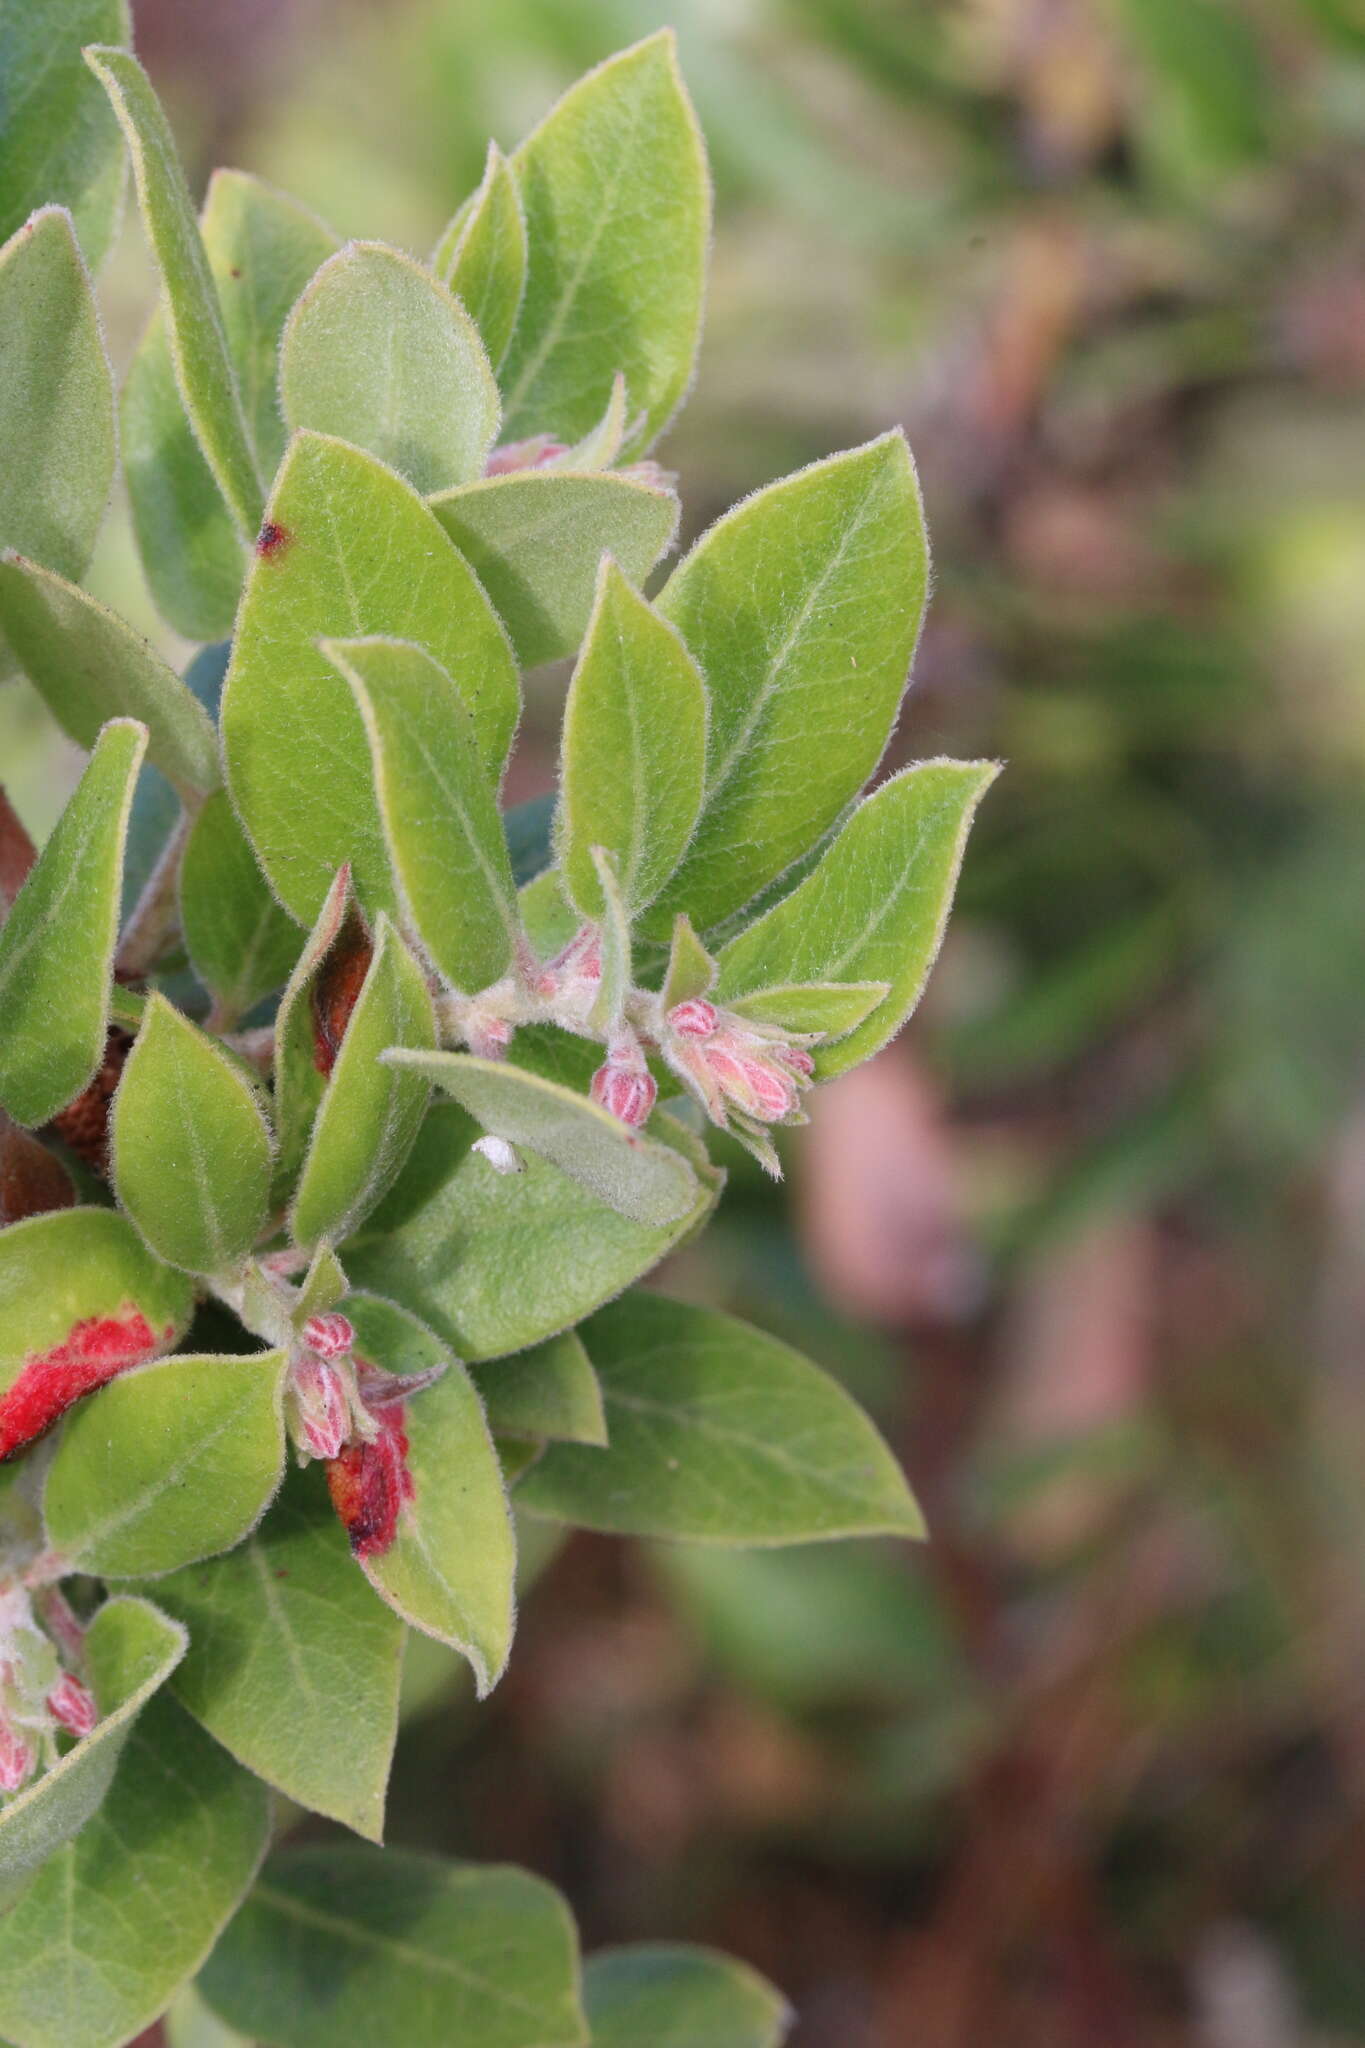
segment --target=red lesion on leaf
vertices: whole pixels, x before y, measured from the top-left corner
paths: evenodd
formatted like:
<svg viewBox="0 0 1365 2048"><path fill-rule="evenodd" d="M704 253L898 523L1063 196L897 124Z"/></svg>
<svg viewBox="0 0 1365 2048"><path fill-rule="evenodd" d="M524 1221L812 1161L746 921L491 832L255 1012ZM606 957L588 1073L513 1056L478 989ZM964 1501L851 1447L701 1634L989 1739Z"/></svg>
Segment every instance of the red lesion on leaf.
<svg viewBox="0 0 1365 2048"><path fill-rule="evenodd" d="M262 526L256 539L255 550L258 557L266 559L275 558L285 551L294 537L289 529L276 521L266 521Z"/></svg>
<svg viewBox="0 0 1365 2048"><path fill-rule="evenodd" d="M352 910L319 968L311 989L311 1000L315 1067L326 1078L332 1071L352 1012L359 996L373 956L373 945L362 918Z"/></svg>
<svg viewBox="0 0 1365 2048"><path fill-rule="evenodd" d="M72 1404L129 1368L146 1361L174 1341L174 1325L167 1325L161 1339L133 1304L126 1304L120 1314L77 1320L62 1343L26 1359L13 1383L0 1399L0 1464L9 1459L45 1433Z"/></svg>
<svg viewBox="0 0 1365 2048"><path fill-rule="evenodd" d="M404 1404L395 1402L373 1411L380 1433L374 1441L354 1443L327 1464L328 1487L335 1510L348 1534L354 1555L361 1559L382 1556L395 1541L401 1509L414 1498L414 1483L407 1464L409 1444L404 1425Z"/></svg>

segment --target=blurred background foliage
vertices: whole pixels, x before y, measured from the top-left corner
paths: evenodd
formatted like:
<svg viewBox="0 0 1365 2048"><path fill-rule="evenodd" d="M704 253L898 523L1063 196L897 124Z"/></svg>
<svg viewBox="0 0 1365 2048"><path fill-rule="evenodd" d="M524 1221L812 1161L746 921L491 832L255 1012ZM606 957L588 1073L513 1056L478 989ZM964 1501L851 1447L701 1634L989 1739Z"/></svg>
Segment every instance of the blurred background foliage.
<svg viewBox="0 0 1365 2048"><path fill-rule="evenodd" d="M937 589L894 759L990 751L1010 762L976 829L952 935L908 1041L823 1093L775 1191L737 1154L721 1220L662 1280L794 1336L877 1408L930 1511L934 1540L916 1555L858 1545L795 1553L641 1552L587 1537L542 1550L509 1679L476 1716L443 1658L414 1658L391 1839L525 1861L567 1887L590 1943L664 1933L720 1941L772 1973L803 2010L796 2048L1318 2048L1365 2040L1365 1064L1365 11L1358 0L201 0L137 0L138 39L197 173L235 161L294 189L340 230L425 248L479 173L487 133L509 146L578 71L665 19L675 22L716 165L719 211L710 322L695 396L663 454L680 475L691 532L759 482L901 420L917 453L936 548ZM0 695L4 772L35 830L51 822L71 769L21 686ZM150 273L133 224L106 281L112 344L125 360L146 307ZM536 679L511 794L549 787L562 676ZM121 515L101 543L95 585L158 636Z"/></svg>

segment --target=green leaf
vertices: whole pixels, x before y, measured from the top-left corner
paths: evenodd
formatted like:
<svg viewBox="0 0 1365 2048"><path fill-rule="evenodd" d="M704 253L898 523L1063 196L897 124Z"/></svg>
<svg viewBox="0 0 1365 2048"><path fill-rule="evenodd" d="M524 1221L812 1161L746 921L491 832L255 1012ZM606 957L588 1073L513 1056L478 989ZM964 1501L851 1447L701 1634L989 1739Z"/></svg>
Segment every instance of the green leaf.
<svg viewBox="0 0 1365 2048"><path fill-rule="evenodd" d="M251 1250L268 1213L272 1160L270 1132L255 1091L235 1061L158 993L152 993L115 1097L111 1119L113 1182L120 1201L153 1250L170 1263L197 1274L229 1274Z"/></svg>
<svg viewBox="0 0 1365 2048"><path fill-rule="evenodd" d="M112 1599L99 1609L85 1634L85 1670L99 1710L99 1721L91 1733L74 1744L51 1769L0 1807L0 1866L7 1878L36 1869L84 1827L104 1799L136 1715L170 1675L186 1651L185 1631L144 1600L123 1596Z"/></svg>
<svg viewBox="0 0 1365 2048"><path fill-rule="evenodd" d="M214 997L219 1028L230 1028L264 997L284 984L300 951L301 933L274 901L225 791L217 790L196 816L182 859L179 880L181 930L196 974Z"/></svg>
<svg viewBox="0 0 1365 2048"><path fill-rule="evenodd" d="M619 372L614 379L611 393L601 419L579 441L559 455L552 457L546 466L559 469L595 471L609 468L620 456L629 422L627 412L628 394L624 377Z"/></svg>
<svg viewBox="0 0 1365 2048"><path fill-rule="evenodd" d="M317 1110L326 1087L326 1074L318 1056L314 1002L321 978L335 960L338 941L360 940L362 929L352 905L349 866L343 866L333 880L287 983L276 1017L273 1115L277 1138L276 1177L271 1206L280 1206L288 1197L304 1159Z"/></svg>
<svg viewBox="0 0 1365 2048"><path fill-rule="evenodd" d="M560 1896L539 1880L511 1868L453 1864L399 1852L328 1846L276 1854L200 1978L200 1988L209 2005L234 2027L282 2048L363 2048L392 2041L406 2048L451 2048L452 2043L477 2043L477 2048L578 2048L587 2038L580 2005L577 1947L572 1920Z"/></svg>
<svg viewBox="0 0 1365 2048"><path fill-rule="evenodd" d="M146 1578L168 1573L237 1545L257 1523L281 1483L285 1442L281 1403L287 1356L281 1350L246 1355L196 1356L182 1354L135 1369L105 1387L69 1419L45 1483L44 1514L50 1543L71 1570L107 1577Z"/></svg>
<svg viewBox="0 0 1365 2048"><path fill-rule="evenodd" d="M471 1147L480 1126L453 1103L438 1101L432 1106L406 1170L367 1227L345 1250L345 1266L354 1283L381 1289L417 1313L464 1358L485 1360L521 1350L571 1326L648 1270L699 1225L715 1202L714 1178L700 1186L692 1208L675 1225L648 1229L602 1206L585 1188L533 1155L519 1176L502 1177Z"/></svg>
<svg viewBox="0 0 1365 2048"><path fill-rule="evenodd" d="M521 1354L475 1367L471 1376L483 1402L490 1429L500 1434L602 1445L608 1440L600 1386L579 1336L571 1329Z"/></svg>
<svg viewBox="0 0 1365 2048"><path fill-rule="evenodd" d="M629 446L638 453L659 435L687 391L699 337L710 226L710 190L703 142L679 72L674 36L665 30L608 60L573 86L512 158L526 216L529 262L524 300L505 368L506 432L514 437L545 431L567 441L587 432L600 416L619 370L643 419Z"/></svg>
<svg viewBox="0 0 1365 2048"><path fill-rule="evenodd" d="M188 1984L181 1989L163 2019L167 2048L252 2048L252 2044L216 2017L202 1999L195 1984Z"/></svg>
<svg viewBox="0 0 1365 2048"><path fill-rule="evenodd" d="M98 269L114 237L122 204L125 170L121 138L107 102L82 61L82 47L89 42L130 43L131 24L127 0L65 0L63 5L8 5L0 22L0 77L5 83L0 109L0 240L7 239L33 210L53 201L71 209L88 264Z"/></svg>
<svg viewBox="0 0 1365 2048"><path fill-rule="evenodd" d="M430 994L420 969L386 918L380 915L374 952L313 1124L312 1135L289 1221L295 1242L312 1246L324 1238L337 1241L354 1230L389 1188L409 1154L430 1098L429 1079L418 1071L397 1071L379 1058L391 1047L408 1048L420 1059L435 1045L435 1021Z"/></svg>
<svg viewBox="0 0 1365 2048"><path fill-rule="evenodd" d="M519 891L519 910L524 931L540 958L546 962L569 943L581 928L582 920L566 895L558 868L550 868L538 875Z"/></svg>
<svg viewBox="0 0 1365 2048"><path fill-rule="evenodd" d="M0 547L15 549L74 578L85 573L108 500L116 457L113 383L93 292L69 214L57 207L44 207L0 249ZM0 25L0 75L7 81L5 42L15 32L8 22ZM0 678L11 666L0 631ZM5 138L0 133L0 191L4 191Z"/></svg>
<svg viewBox="0 0 1365 2048"><path fill-rule="evenodd" d="M601 1951L587 1960L584 1973L584 1999L594 2048L722 2048L781 2048L794 2016L783 1997L756 1972L724 1955L689 1945L644 1944Z"/></svg>
<svg viewBox="0 0 1365 2048"><path fill-rule="evenodd" d="M686 1161L670 1147L627 1127L588 1098L512 1065L454 1052L412 1053L394 1052L389 1061L416 1069L461 1104L488 1132L537 1154L588 1188L600 1202L633 1221L659 1229L679 1221L696 1207L699 1183Z"/></svg>
<svg viewBox="0 0 1365 2048"><path fill-rule="evenodd" d="M828 982L780 984L729 1000L726 1006L744 1019L795 1033L818 1033L831 1038L844 1035L861 1023L891 992L888 982Z"/></svg>
<svg viewBox="0 0 1365 2048"><path fill-rule="evenodd" d="M221 780L216 732L205 710L185 684L140 635L113 611L51 570L9 552L0 555L0 625L25 671L67 733L83 748L93 747L104 723L119 717L139 720L148 728L147 757L182 795L212 791Z"/></svg>
<svg viewBox="0 0 1365 2048"><path fill-rule="evenodd" d="M373 457L341 442L302 432L289 447L268 507L269 546L255 557L243 600L222 709L226 769L234 801L279 899L301 923L312 922L342 861L351 861L359 897L368 910L395 908L364 729L349 687L317 647L319 637L393 636L421 644L458 681L473 718L482 758L491 775L499 774L519 715L519 681L502 631L471 570L409 486ZM317 754L316 735L328 737L325 758Z"/></svg>
<svg viewBox="0 0 1365 2048"><path fill-rule="evenodd" d="M246 564L243 541L192 430L178 391L164 315L158 311L134 357L121 395L122 451L139 550L154 600L171 625L190 639L211 640L230 636ZM336 247L336 237L304 207L249 174L218 169L211 176L199 225L246 419L263 476L272 477L284 452L285 432L277 392L277 354L285 318L305 284Z"/></svg>
<svg viewBox="0 0 1365 2048"><path fill-rule="evenodd" d="M479 1398L467 1373L438 1338L411 1312L374 1295L352 1294L345 1310L356 1331L356 1355L400 1376L444 1368L440 1379L404 1403L401 1426L406 1442L405 1465L411 1492L400 1508L394 1541L384 1550L358 1558L375 1591L408 1623L460 1651L470 1662L480 1698L499 1681L510 1650L514 1621L515 1540L499 1465Z"/></svg>
<svg viewBox="0 0 1365 2048"><path fill-rule="evenodd" d="M497 144L490 141L482 184L450 224L433 257L434 271L463 304L479 330L494 369L501 365L514 329L524 293L527 262L526 227L515 179Z"/></svg>
<svg viewBox="0 0 1365 2048"><path fill-rule="evenodd" d="M602 847L591 848L591 862L602 906L599 926L601 971L597 996L593 1004L590 1022L609 1039L621 1026L626 1001L633 984L633 958L629 918L613 858Z"/></svg>
<svg viewBox="0 0 1365 2048"><path fill-rule="evenodd" d="M8 1457L27 1435L19 1426L21 1415L32 1421L45 1393L54 1419L64 1407L113 1372L173 1347L188 1326L194 1301L188 1278L160 1263L149 1253L126 1218L111 1209L78 1207L29 1218L0 1231L0 1460ZM90 1367L82 1385L81 1361Z"/></svg>
<svg viewBox="0 0 1365 2048"><path fill-rule="evenodd" d="M322 265L290 313L280 344L280 397L288 425L339 435L379 457L425 494L479 477L497 434L501 407L492 368L473 319L442 284L405 254L381 243L349 243Z"/></svg>
<svg viewBox="0 0 1365 2048"><path fill-rule="evenodd" d="M934 761L906 769L877 790L855 812L801 885L723 950L717 998L723 1001L787 981L886 979L891 992L847 1037L815 1052L818 1073L831 1076L868 1058L897 1032L917 1002L940 945L972 816L999 768L992 762Z"/></svg>
<svg viewBox="0 0 1365 2048"><path fill-rule="evenodd" d="M561 870L571 897L587 918L603 916L603 895L592 857L594 847L606 848L615 861L626 911L632 917L652 901L682 859L701 807L705 766L707 714L706 692L693 661L677 636L607 557L601 566L593 612L566 701L561 754L561 804L556 837Z"/></svg>
<svg viewBox="0 0 1365 2048"><path fill-rule="evenodd" d="M609 1432L607 1450L554 1444L520 1487L518 1501L532 1512L602 1530L723 1543L770 1545L872 1533L922 1535L923 1523L894 1459L870 1421L835 1381L787 1345L724 1314L636 1292L600 1312L580 1332L601 1384Z"/></svg>
<svg viewBox="0 0 1365 2048"><path fill-rule="evenodd" d="M508 630L521 666L532 667L575 651L591 615L601 555L609 552L629 580L640 584L673 541L680 513L676 495L659 485L630 477L541 469L499 475L437 495L430 500L431 510L471 565Z"/></svg>
<svg viewBox="0 0 1365 2048"><path fill-rule="evenodd" d="M80 782L0 929L0 1103L20 1124L44 1124L82 1091L103 1062L119 904L122 861L133 790L146 746L146 728L121 719L103 730Z"/></svg>
<svg viewBox="0 0 1365 2048"><path fill-rule="evenodd" d="M396 1732L404 1627L357 1573L318 1467L290 1472L280 1495L249 1539L229 1554L156 1581L155 1599L189 1629L190 1649L173 1685L179 1700L239 1762L299 1804L333 1818L375 1841L381 1840L386 1787Z"/></svg>
<svg viewBox="0 0 1365 2048"><path fill-rule="evenodd" d="M375 789L399 901L434 965L453 988L474 994L500 978L510 965L518 919L508 852L492 782L480 758L472 719L455 681L423 649L401 641L324 641L323 651L350 684L364 725L373 763Z"/></svg>
<svg viewBox="0 0 1365 2048"><path fill-rule="evenodd" d="M0 2034L22 2048L119 2048L156 2018L182 1983L197 1971L252 1882L268 1843L269 1795L163 1693L149 1704L133 1727L105 1802L78 1837L49 1861L0 1923Z"/></svg>
<svg viewBox="0 0 1365 2048"><path fill-rule="evenodd" d="M687 917L680 913L674 921L669 958L661 994L662 1003L666 1011L682 1002L706 995L715 983L718 966L701 942Z"/></svg>
<svg viewBox="0 0 1365 2048"><path fill-rule="evenodd" d="M688 857L668 888L656 917L657 935L666 936L672 912L685 909L701 932L713 927L799 859L835 821L875 768L895 722L924 612L929 555L914 468L903 436L897 432L803 470L746 499L707 532L675 571L656 602L697 659L710 692L711 720L705 809Z"/></svg>

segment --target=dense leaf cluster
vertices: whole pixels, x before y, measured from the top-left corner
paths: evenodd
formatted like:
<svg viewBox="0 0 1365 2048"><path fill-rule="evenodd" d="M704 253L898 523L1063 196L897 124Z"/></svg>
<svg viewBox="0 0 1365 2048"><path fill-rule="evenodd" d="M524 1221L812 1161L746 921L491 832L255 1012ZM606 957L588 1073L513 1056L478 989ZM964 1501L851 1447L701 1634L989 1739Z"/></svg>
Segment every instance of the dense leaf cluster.
<svg viewBox="0 0 1365 2048"><path fill-rule="evenodd" d="M564 1906L533 1878L356 1850L266 1854L270 1788L379 1842L407 1628L458 1648L484 1693L505 1669L514 1627L517 1508L600 1530L763 1546L920 1526L904 1480L873 1427L834 1381L786 1346L719 1314L628 1289L704 1223L721 1190L703 1132L728 1128L771 1170L807 1087L876 1051L914 1007L937 948L985 765L930 761L860 799L896 721L926 599L927 555L913 465L897 433L788 477L731 511L645 596L679 524L672 481L648 456L693 374L710 214L704 152L666 34L581 80L510 160L497 151L427 265L380 243L347 243L254 177L219 172L196 218L162 111L110 4L30 10L10 41L0 189L26 206L0 256L0 645L90 761L0 926L0 1144L6 1146L0 1296L0 2036L22 2048L95 2048L128 2040L172 2003L171 2039L542 2048L676 2038L754 2048L781 2036L781 2001L740 1969L693 1951L629 1951L580 1964ZM116 403L90 277L111 233L127 156L163 291L118 403L126 479L149 584L169 624L204 648L182 675L80 585L114 476ZM525 668L573 655L553 829L498 807ZM25 99L42 99L64 149L36 148Z"/></svg>

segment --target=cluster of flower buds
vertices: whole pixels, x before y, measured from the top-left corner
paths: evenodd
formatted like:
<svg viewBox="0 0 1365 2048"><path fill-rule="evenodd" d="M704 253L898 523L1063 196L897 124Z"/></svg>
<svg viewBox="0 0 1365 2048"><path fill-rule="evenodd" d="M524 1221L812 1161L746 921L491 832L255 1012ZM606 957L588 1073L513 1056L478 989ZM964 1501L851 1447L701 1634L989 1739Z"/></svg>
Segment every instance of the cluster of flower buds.
<svg viewBox="0 0 1365 2048"><path fill-rule="evenodd" d="M57 1761L57 1730L79 1739L92 1733L99 1716L94 1696L72 1666L80 1660L84 1629L56 1587L46 1589L41 1598L43 1621L41 1626L28 1591L12 1583L0 1592L0 1796L19 1791L42 1763Z"/></svg>
<svg viewBox="0 0 1365 2048"><path fill-rule="evenodd" d="M592 1100L629 1127L639 1128L648 1120L657 1096L657 1085L648 1068L643 1048L633 1033L621 1031L609 1039L606 1062L593 1074L590 1090Z"/></svg>
<svg viewBox="0 0 1365 2048"><path fill-rule="evenodd" d="M814 1062L804 1043L772 1027L751 1023L699 996L674 1005L666 1014L661 1049L666 1061L703 1105L712 1121L725 1128L732 1119L743 1129L800 1121L800 1092L811 1084Z"/></svg>
<svg viewBox="0 0 1365 2048"><path fill-rule="evenodd" d="M333 1312L311 1316L304 1324L291 1361L286 1407L291 1436L301 1457L327 1460L336 1457L354 1433L358 1403L351 1353L355 1340L354 1328L346 1316Z"/></svg>

